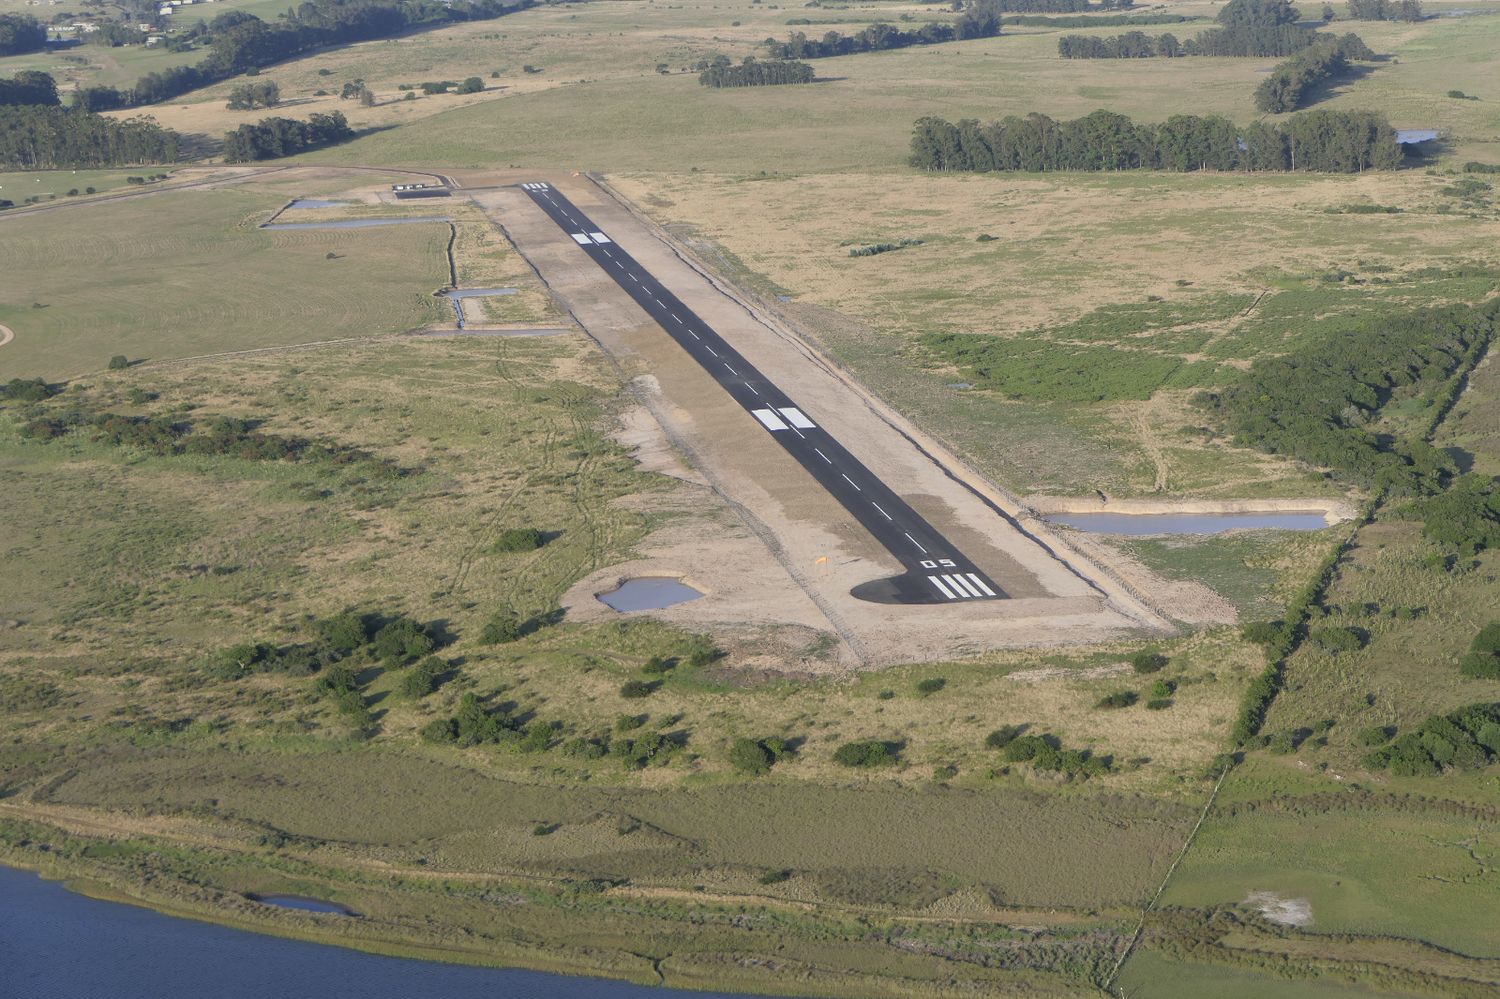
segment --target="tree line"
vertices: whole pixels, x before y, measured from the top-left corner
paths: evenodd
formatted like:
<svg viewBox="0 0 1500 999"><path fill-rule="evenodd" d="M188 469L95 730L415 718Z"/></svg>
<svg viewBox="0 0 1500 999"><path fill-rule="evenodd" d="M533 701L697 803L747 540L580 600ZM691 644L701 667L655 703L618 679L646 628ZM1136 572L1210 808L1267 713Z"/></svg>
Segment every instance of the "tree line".
<svg viewBox="0 0 1500 999"><path fill-rule="evenodd" d="M1327 37L1273 68L1272 72L1256 87L1255 102L1258 110L1271 113L1282 113L1296 110L1300 106L1309 87L1346 72L1350 60L1368 61L1375 58L1375 53L1356 35L1348 33L1336 39Z"/></svg>
<svg viewBox="0 0 1500 999"><path fill-rule="evenodd" d="M811 40L803 32L793 32L784 43L767 38L766 44L771 56L782 61L829 57L1001 35L1001 7L993 0L984 3L973 5L951 24L931 22L913 31L904 30L888 23L878 22L853 35L844 35L836 31L828 31L821 40Z"/></svg>
<svg viewBox="0 0 1500 999"><path fill-rule="evenodd" d="M46 29L36 18L25 15L10 13L0 14L0 56L25 54L41 50L45 47L47 35Z"/></svg>
<svg viewBox="0 0 1500 999"><path fill-rule="evenodd" d="M806 63L786 60L757 61L748 56L744 63L738 66L724 65L711 65L698 76L700 84L715 88L811 83L814 79L814 69Z"/></svg>
<svg viewBox="0 0 1500 999"><path fill-rule="evenodd" d="M1183 40L1168 32L1153 36L1138 30L1108 37L1065 35L1058 39L1059 56L1066 59L1112 59L1169 58L1201 56L1242 57L1273 57L1290 55L1308 47L1314 41L1314 33L1294 25L1279 25L1255 29L1207 29L1195 37Z"/></svg>
<svg viewBox="0 0 1500 999"><path fill-rule="evenodd" d="M1316 39L1316 33L1299 25L1299 13L1289 0L1232 0L1216 15L1217 27L1210 28L1183 42L1169 33L1154 37L1135 31L1112 37L1065 35L1059 39L1059 53L1062 58L1136 58L1198 56L1243 57L1283 57L1292 55L1312 45Z"/></svg>
<svg viewBox="0 0 1500 999"><path fill-rule="evenodd" d="M33 104L0 107L0 164L11 169L51 169L117 166L174 162L179 156L179 136L144 117L120 121L80 109L66 109L56 105Z"/></svg>
<svg viewBox="0 0 1500 999"><path fill-rule="evenodd" d="M156 103L252 69L258 69L319 48L393 36L414 28L437 26L451 22L492 19L532 6L535 0L519 0L508 4L498 0L456 0L447 6L416 0L364 0L355 4L336 0L306 0L271 24L237 10L220 14L211 23L209 53L200 63L153 72L140 78L131 90L97 94L93 100L118 100L117 106L135 106Z"/></svg>
<svg viewBox="0 0 1500 999"><path fill-rule="evenodd" d="M1129 169L1356 172L1368 169L1393 169L1401 165L1403 153L1386 118L1373 112L1305 111L1278 123L1258 122L1242 129L1221 116L1175 116L1160 124L1138 124L1124 116L1101 110L1082 118L1061 122L1039 113L983 124L971 119L953 123L931 116L916 121L912 138L910 164L920 169L939 171L1042 171L1065 170L1108 171Z"/></svg>
<svg viewBox="0 0 1500 999"><path fill-rule="evenodd" d="M245 124L226 134L223 154L226 162L235 163L280 158L348 140L355 135L342 112L327 114L312 114L307 121L278 117L266 118L255 124Z"/></svg>
<svg viewBox="0 0 1500 999"><path fill-rule="evenodd" d="M1420 0L1348 0L1347 7L1349 17L1354 20L1401 21L1414 22L1422 20L1424 15Z"/></svg>

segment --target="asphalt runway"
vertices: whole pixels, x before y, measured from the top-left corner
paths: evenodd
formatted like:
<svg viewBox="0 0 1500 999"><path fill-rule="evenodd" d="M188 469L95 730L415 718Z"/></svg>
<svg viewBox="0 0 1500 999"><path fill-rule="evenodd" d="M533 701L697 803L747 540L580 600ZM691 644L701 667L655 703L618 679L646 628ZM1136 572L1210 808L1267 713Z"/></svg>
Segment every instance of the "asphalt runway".
<svg viewBox="0 0 1500 999"><path fill-rule="evenodd" d="M533 201L721 386L745 409L750 425L768 433L884 547L907 569L902 575L861 584L852 591L855 597L879 603L938 604L1005 598L1008 594L818 425L816 408L807 411L776 387L550 184L537 182L520 185Z"/></svg>

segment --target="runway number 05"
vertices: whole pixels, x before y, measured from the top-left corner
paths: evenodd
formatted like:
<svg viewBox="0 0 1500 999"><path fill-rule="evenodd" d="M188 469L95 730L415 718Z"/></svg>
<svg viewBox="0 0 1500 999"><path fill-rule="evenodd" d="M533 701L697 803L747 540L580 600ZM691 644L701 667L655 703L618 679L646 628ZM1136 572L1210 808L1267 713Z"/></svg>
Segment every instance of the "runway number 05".
<svg viewBox="0 0 1500 999"><path fill-rule="evenodd" d="M940 560L923 560L920 564L923 569L934 569L939 567L952 568L957 564L952 560L942 559Z"/></svg>

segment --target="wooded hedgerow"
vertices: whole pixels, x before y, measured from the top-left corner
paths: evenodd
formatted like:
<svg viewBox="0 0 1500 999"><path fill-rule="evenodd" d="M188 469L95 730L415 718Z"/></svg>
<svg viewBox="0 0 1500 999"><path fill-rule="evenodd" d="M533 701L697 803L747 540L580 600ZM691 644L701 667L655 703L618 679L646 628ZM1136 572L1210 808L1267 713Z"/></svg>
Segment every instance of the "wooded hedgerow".
<svg viewBox="0 0 1500 999"><path fill-rule="evenodd" d="M954 123L930 116L915 122L909 163L916 168L938 171L1111 171L1131 169L1356 172L1400 167L1403 155L1393 130L1383 115L1367 112L1308 111L1276 123L1258 122L1242 128L1220 116L1174 116L1159 124L1138 124L1123 115L1101 110L1082 118L1061 122L1039 113L983 124L971 118Z"/></svg>

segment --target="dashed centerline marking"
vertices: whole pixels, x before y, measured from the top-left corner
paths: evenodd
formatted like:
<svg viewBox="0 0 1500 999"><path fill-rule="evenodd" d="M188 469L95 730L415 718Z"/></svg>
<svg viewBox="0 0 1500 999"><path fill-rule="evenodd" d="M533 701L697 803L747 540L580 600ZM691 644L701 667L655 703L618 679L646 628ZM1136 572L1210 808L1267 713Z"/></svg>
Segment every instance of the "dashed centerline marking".
<svg viewBox="0 0 1500 999"><path fill-rule="evenodd" d="M842 478L858 491L862 491L861 487L856 483L846 474L841 473Z"/></svg>
<svg viewBox="0 0 1500 999"><path fill-rule="evenodd" d="M872 506L888 521L892 521L894 519L877 503L872 502Z"/></svg>
<svg viewBox="0 0 1500 999"><path fill-rule="evenodd" d="M814 450L825 462L825 463L832 464L831 460L819 449L815 447Z"/></svg>
<svg viewBox="0 0 1500 999"><path fill-rule="evenodd" d="M725 366L726 370L728 370L731 376L738 377L738 374L733 367L726 363Z"/></svg>
<svg viewBox="0 0 1500 999"><path fill-rule="evenodd" d="M924 554L928 554L928 550L919 542L907 532L903 532L905 537Z"/></svg>

